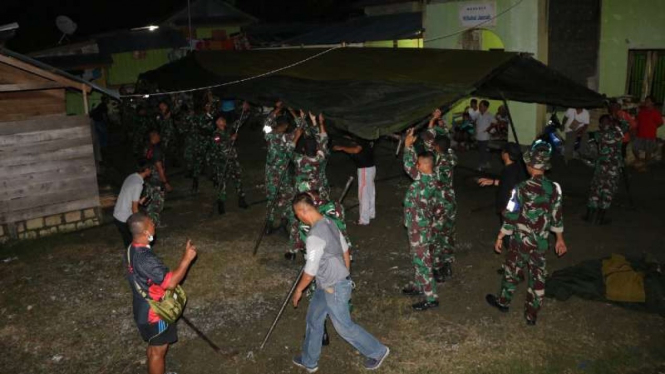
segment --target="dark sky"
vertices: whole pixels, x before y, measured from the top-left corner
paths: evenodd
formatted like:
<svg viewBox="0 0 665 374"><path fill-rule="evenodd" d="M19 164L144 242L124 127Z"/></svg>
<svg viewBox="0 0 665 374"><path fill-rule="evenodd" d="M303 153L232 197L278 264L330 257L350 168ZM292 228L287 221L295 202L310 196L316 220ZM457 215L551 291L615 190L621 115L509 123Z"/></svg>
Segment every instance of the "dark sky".
<svg viewBox="0 0 665 374"><path fill-rule="evenodd" d="M188 0L0 0L0 25L18 21L20 27L15 37L7 43L7 47L22 52L26 52L55 45L58 41L61 35L55 24L55 18L59 15L66 15L79 25L73 39L80 39L86 36L107 31L144 26L161 20L186 6ZM237 1L227 1L244 11L266 22L292 21L315 22L333 21L345 18L351 11L350 5L355 0L239 0Z"/></svg>

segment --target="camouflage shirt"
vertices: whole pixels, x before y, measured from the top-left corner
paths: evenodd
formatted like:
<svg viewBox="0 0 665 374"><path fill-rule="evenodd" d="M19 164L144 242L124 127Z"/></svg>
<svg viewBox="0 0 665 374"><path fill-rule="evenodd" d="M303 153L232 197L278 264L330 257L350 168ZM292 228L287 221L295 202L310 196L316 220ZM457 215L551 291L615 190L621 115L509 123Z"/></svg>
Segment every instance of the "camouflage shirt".
<svg viewBox="0 0 665 374"><path fill-rule="evenodd" d="M609 164L619 166L623 163L622 154L622 146L624 133L628 130L628 125L626 121L612 121L612 124L609 128L596 132L595 136L598 147L598 154L597 163L602 164Z"/></svg>
<svg viewBox="0 0 665 374"><path fill-rule="evenodd" d="M512 190L511 197L503 213L504 223L501 230L505 235L511 235L515 232L520 233L522 237L535 235L537 239L546 241L549 236L549 232L563 232L562 193L559 184L542 175L533 177L519 184ZM543 243L528 243L535 246Z"/></svg>
<svg viewBox="0 0 665 374"><path fill-rule="evenodd" d="M426 174L422 173L417 169L415 160L418 160L413 147L407 147L404 152L404 167L406 172L413 180L406 193L404 200L405 226L410 227L415 227L430 228L436 221L440 221L444 217L445 207L444 187L442 183L435 174Z"/></svg>
<svg viewBox="0 0 665 374"><path fill-rule="evenodd" d="M217 129L212 134L210 143L210 148L208 154L209 161L216 162L221 162L219 161L225 159L228 157L237 157L236 151L234 146L230 135L228 131L224 131Z"/></svg>
<svg viewBox="0 0 665 374"><path fill-rule="evenodd" d="M321 165L326 159L326 155L319 142L319 148L314 157L309 157L303 154L296 153L294 156L294 161L296 173L296 188L298 192L306 192L312 190L320 191L323 187L321 177ZM323 133L319 138L320 141L327 141L327 134Z"/></svg>

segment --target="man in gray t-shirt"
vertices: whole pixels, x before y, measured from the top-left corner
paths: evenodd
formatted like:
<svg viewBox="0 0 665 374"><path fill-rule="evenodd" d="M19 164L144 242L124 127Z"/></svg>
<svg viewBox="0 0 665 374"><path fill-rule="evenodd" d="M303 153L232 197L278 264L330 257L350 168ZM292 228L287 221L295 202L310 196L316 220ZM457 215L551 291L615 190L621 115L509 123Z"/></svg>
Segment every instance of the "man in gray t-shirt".
<svg viewBox="0 0 665 374"><path fill-rule="evenodd" d="M367 358L364 367L370 370L378 369L389 353L389 349L370 334L351 320L348 303L350 299L353 286L350 276L350 256L346 240L331 220L323 216L314 205L312 197L306 192L295 197L293 208L298 220L311 227L306 240L306 262L302 276L298 283L292 299L293 304L296 308L304 291L315 277L317 286L308 308L306 333L301 355L295 357L292 363L312 373L318 370L318 361L320 356L326 316L330 317L338 334Z"/></svg>
<svg viewBox="0 0 665 374"><path fill-rule="evenodd" d="M124 181L117 199L113 212L114 222L122 237L125 249L131 244L132 236L127 225L128 218L133 214L139 212L139 206L142 202L141 195L143 188L144 180L151 175L151 166L147 160L142 159L137 162L136 172L128 176Z"/></svg>

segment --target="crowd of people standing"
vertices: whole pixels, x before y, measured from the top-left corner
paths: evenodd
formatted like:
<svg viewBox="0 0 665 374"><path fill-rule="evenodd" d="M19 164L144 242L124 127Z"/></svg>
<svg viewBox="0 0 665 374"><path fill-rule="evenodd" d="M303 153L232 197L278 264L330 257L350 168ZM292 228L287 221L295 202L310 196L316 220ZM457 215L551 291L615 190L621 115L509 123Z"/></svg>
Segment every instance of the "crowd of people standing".
<svg viewBox="0 0 665 374"><path fill-rule="evenodd" d="M462 122L448 128L440 109L433 110L426 129L409 128L404 135L403 169L412 181L404 196L404 221L414 269L414 278L401 290L405 296L421 298L411 306L414 311L422 312L440 306L437 288L452 277L455 260L457 204L453 180L457 160L456 149L468 142L478 147L480 172L490 169L490 141L500 139L503 168L500 178L479 178L478 185L497 187L496 210L500 223L494 249L498 254L507 251L499 293L486 295L486 303L502 312L507 312L517 284L524 279L528 284L524 316L527 325L536 325L544 294L545 276L545 257L551 232L556 238L555 251L560 257L568 251L563 237L562 188L545 175L556 153L551 144L538 139L525 151L517 144L506 141L510 120L506 107L500 107L496 116L489 112L490 102L473 100L462 116ZM325 320L330 316L338 333L367 357L365 368L378 369L391 350L350 320L349 306L353 282L351 276L352 242L347 229L344 206L332 197L326 169L331 152L342 152L349 155L357 168L359 211L358 226L369 225L376 215L374 142L349 136L331 144L325 116L289 107L279 100L262 121L267 151L265 170L265 189L266 197L265 236L281 231L289 236L289 245L283 257L292 261L303 253L305 260L304 272L293 297L294 307L309 288L311 295L303 353L293 359L294 364L311 372L317 371L321 346L326 339ZM114 213L115 223L128 250L127 261L128 274L134 295L135 320L143 337L151 348L147 351L150 372L163 372L163 360L167 347L177 339L174 325L160 319L148 306L176 287L196 255L196 248L189 242L177 271L169 271L150 250L156 228L163 227L160 218L165 192L172 190L166 170L169 158L182 159L192 180L192 192L198 191L200 178L208 169L212 175L218 214L225 214L226 181L233 180L240 208L248 209L242 185L242 172L235 144L240 128L250 117L250 106L246 101L236 110L221 112L220 100L208 93L200 105L184 102L173 113L168 103L160 101L153 117L147 107L132 108L130 136L138 162L136 172L128 177L123 184ZM655 131L662 123L662 117L654 115L648 99L636 120L610 102L608 114L601 117L595 137L598 151L584 220L601 224L609 224L607 213L624 167L626 136L635 135L634 152L653 151ZM590 119L586 109L567 110L564 120L565 142L564 161L573 160L573 145L580 137L585 145ZM144 288L150 290L148 301L140 291ZM327 294L340 294L344 297L330 299ZM648 156L638 160L648 162Z"/></svg>

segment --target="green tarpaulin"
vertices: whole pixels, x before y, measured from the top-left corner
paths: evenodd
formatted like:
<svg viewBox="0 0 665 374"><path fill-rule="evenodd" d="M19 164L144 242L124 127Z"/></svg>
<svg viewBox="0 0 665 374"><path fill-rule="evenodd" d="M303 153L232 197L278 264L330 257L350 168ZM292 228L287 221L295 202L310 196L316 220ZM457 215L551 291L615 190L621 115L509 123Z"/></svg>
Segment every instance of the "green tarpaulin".
<svg viewBox="0 0 665 374"><path fill-rule="evenodd" d="M488 98L541 103L565 107L597 107L603 105L603 96L572 81L525 54L494 51L487 52L477 51L429 49L340 48L298 65L271 75L216 89L217 95L247 100L261 105L271 105L280 97L288 106L324 113L337 128L370 139L404 129L428 115L433 108L451 105L460 99L471 95ZM320 49L282 49L274 50L195 52L184 58L144 74L140 78L168 91L193 88L228 82L263 74L301 61L324 51Z"/></svg>

